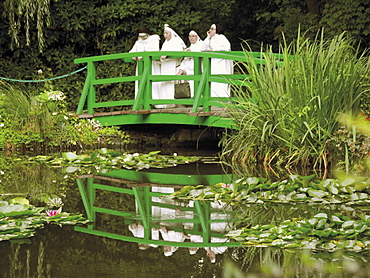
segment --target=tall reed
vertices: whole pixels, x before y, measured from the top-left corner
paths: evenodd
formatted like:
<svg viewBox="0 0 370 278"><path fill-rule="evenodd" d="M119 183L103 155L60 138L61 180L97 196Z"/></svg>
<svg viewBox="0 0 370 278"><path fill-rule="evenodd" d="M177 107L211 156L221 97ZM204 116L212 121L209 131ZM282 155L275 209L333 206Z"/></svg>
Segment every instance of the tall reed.
<svg viewBox="0 0 370 278"><path fill-rule="evenodd" d="M278 49L282 59L277 59L271 48L261 48L261 56L265 62L263 66L257 65L247 43L245 49L245 54L248 61L244 66L248 78L246 79L247 91L237 88L233 91L239 102L230 104L229 111L239 129L235 132L226 136L223 140L223 157L228 158L236 172L244 173L259 162L267 166L281 165L286 167L300 165L313 168L326 168L330 163L332 153L327 143L339 128L338 117L340 113L355 115L359 113L360 97L363 92L369 88L366 78L370 72L370 63L366 53L360 53L359 48L354 47L351 40L347 38L345 33L328 40L324 38L324 32L320 32L313 40L306 38L304 34L299 34L294 42L288 44L284 42Z"/></svg>

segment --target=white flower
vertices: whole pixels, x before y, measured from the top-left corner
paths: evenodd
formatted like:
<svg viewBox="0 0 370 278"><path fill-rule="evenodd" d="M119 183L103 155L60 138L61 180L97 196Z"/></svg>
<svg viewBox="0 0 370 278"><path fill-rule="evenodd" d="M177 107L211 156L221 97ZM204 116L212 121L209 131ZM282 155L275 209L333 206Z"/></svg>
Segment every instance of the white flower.
<svg viewBox="0 0 370 278"><path fill-rule="evenodd" d="M0 127L4 127L4 123L0 123Z"/></svg>
<svg viewBox="0 0 370 278"><path fill-rule="evenodd" d="M38 74L42 74L43 72L40 68L37 72Z"/></svg>
<svg viewBox="0 0 370 278"><path fill-rule="evenodd" d="M68 120L68 117L66 116L63 117L65 118L63 119Z"/></svg>
<svg viewBox="0 0 370 278"><path fill-rule="evenodd" d="M64 95L63 92L59 91L52 91L47 93L48 95L48 100L62 100L66 97L62 96Z"/></svg>

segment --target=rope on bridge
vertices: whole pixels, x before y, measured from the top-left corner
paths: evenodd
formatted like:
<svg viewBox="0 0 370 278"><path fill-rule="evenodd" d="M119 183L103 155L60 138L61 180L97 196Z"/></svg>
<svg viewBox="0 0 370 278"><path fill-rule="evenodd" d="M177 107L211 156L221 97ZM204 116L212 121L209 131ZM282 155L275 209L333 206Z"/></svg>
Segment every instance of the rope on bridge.
<svg viewBox="0 0 370 278"><path fill-rule="evenodd" d="M6 80L6 81L23 82L43 82L52 80L59 79L70 76L81 71L86 69L88 67L86 66L82 68L72 72L64 75L51 78L47 79L39 80L25 80L11 79L3 77L0 77L0 79Z"/></svg>

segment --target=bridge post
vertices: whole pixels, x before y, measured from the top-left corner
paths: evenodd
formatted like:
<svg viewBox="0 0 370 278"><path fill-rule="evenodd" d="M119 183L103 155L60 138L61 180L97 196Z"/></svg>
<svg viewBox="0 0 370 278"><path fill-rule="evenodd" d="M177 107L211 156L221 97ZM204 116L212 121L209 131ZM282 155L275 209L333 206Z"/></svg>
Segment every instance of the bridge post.
<svg viewBox="0 0 370 278"><path fill-rule="evenodd" d="M96 79L96 70L93 62L88 62L87 69L90 74L88 74L89 79L90 77L89 83L90 85L88 89L87 100L87 107L88 113L93 114L94 112L94 106L96 99L96 91L94 87L94 82Z"/></svg>

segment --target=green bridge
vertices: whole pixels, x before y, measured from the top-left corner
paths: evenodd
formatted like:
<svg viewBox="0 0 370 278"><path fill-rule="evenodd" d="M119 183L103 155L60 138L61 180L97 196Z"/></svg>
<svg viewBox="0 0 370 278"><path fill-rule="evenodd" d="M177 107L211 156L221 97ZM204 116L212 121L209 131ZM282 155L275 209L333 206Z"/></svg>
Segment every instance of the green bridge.
<svg viewBox="0 0 370 278"><path fill-rule="evenodd" d="M225 107L229 103L237 100L233 97L211 97L210 90L210 82L229 83L233 89L249 85L248 76L244 73L240 74L216 75L211 73L211 58L232 60L234 64L234 71L238 72L244 63L253 62L264 65L263 53L257 52L251 52L252 56L239 51L209 52L189 52L181 51L163 52L150 52L122 53L74 59L76 64L87 63L87 75L76 113L82 118L93 118L97 120L104 126L142 124L176 124L208 126L227 128L236 128L233 122L228 116ZM185 99L152 99L152 86L154 82L170 81L173 80L194 80L194 97ZM194 57L194 75L152 75L152 62L159 59L164 53L169 58ZM97 93L99 86L105 86L117 83L132 83L138 81L138 91L135 99L124 100L111 98L110 101L98 102ZM109 72L109 66L115 63L137 63L137 76L133 72L131 76L122 76L122 72L102 77L97 74L97 65L104 62L105 72ZM154 106L160 104L174 104L178 106L184 106L187 108L154 109ZM139 57L144 57L138 62L133 61L131 57Z"/></svg>
<svg viewBox="0 0 370 278"><path fill-rule="evenodd" d="M190 247L216 247L220 246L237 247L242 243L228 240L223 232L214 229L217 224L226 224L231 229L235 220L235 213L228 209L216 209L211 206L211 202L197 200L191 205L186 203L172 202L161 198L171 194L153 190L155 187L179 188L191 184L200 184L207 185L231 181L231 176L223 175L204 175L170 174L120 169L104 173L84 175L77 177L77 183L87 216L91 223L85 227L75 226L74 231L130 242L149 244L154 244L159 246ZM188 241L180 242L155 239L151 237L153 228L160 229L161 225L170 226L171 230L188 234L201 236L202 242L194 242ZM108 219L115 216L116 222L126 226L137 222L142 224L145 233L140 237L135 237L131 234L126 232L109 231L101 219ZM123 195L128 200L134 199L136 211L131 211L128 206L124 206L118 210L113 208L114 204L108 203L104 206L97 201L97 196L106 195L110 192ZM165 215L153 215L154 208L164 208L170 211L182 211L175 217L169 217ZM212 241L216 238L224 239L220 241ZM221 218L213 217L222 214Z"/></svg>

